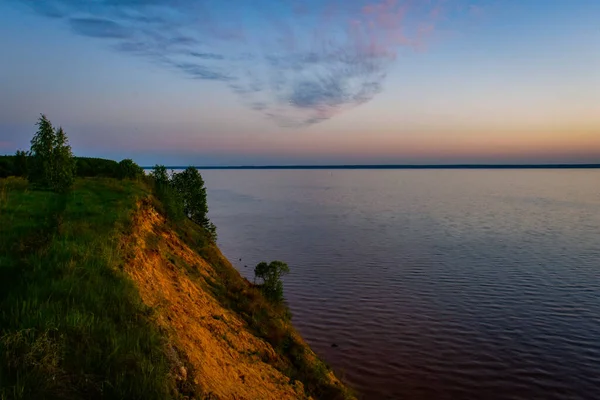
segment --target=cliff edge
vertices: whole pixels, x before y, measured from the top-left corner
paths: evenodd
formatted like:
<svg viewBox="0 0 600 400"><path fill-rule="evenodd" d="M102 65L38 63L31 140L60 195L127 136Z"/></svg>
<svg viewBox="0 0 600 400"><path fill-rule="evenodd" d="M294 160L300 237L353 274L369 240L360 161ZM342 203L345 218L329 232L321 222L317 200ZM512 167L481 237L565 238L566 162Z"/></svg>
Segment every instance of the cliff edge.
<svg viewBox="0 0 600 400"><path fill-rule="evenodd" d="M142 399L146 400L221 399L259 400L278 399L351 399L353 394L314 353L293 328L289 311L285 305L268 301L259 289L243 278L224 257L205 230L186 218L176 221L168 218L168 207L157 198L152 183L144 179L78 178L71 192L61 193L31 189L26 180L19 178L0 179L0 359L0 400L27 399Z"/></svg>
<svg viewBox="0 0 600 400"><path fill-rule="evenodd" d="M293 381L276 367L286 361L266 340L257 336L240 315L222 304L214 293L214 287L221 278L217 270L188 245L169 226L167 220L154 209L150 202L141 202L135 214L132 233L124 239L131 252L124 269L138 287L143 302L153 309L152 319L167 336L169 344L169 355L175 368L173 372L184 391L199 392L206 398L215 399L300 399L311 398L300 379ZM214 245L211 249L224 267L236 271ZM333 374L328 370L323 377L330 385L343 387ZM306 356L314 363L319 362L313 352L302 342Z"/></svg>

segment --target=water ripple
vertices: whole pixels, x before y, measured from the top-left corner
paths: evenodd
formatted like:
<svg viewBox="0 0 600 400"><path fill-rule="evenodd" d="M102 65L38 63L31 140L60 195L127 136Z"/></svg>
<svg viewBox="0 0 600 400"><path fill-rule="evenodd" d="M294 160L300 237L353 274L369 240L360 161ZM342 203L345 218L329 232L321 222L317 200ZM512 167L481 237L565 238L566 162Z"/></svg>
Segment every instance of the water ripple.
<svg viewBox="0 0 600 400"><path fill-rule="evenodd" d="M219 244L229 258L235 262L241 273L251 279L252 267L261 260L282 259L290 264L292 273L285 278L285 292L296 326L313 348L367 399L600 399L600 214L599 171L574 170L440 171L289 170L285 171L202 171L209 190L210 216L219 228Z"/></svg>

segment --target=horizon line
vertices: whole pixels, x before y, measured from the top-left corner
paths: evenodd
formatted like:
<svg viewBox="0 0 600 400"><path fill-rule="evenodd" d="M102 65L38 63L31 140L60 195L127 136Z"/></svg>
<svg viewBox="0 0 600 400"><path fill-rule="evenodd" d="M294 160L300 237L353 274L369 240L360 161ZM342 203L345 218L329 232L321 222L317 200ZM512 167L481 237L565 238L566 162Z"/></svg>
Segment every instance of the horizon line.
<svg viewBox="0 0 600 400"><path fill-rule="evenodd" d="M210 166L191 166L197 169L235 169L239 170L244 169L596 169L600 168L600 163L564 163L556 164L551 163L549 164L346 164L340 164L328 165L324 164L308 165L240 165ZM164 166L168 169L184 169L190 166ZM143 166L142 169L152 169L152 166Z"/></svg>

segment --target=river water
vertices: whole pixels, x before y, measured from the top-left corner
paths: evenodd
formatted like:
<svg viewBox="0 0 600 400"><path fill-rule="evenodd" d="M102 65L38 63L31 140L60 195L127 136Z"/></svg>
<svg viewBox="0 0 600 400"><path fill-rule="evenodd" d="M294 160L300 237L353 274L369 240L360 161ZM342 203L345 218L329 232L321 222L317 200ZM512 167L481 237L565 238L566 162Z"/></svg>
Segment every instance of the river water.
<svg viewBox="0 0 600 400"><path fill-rule="evenodd" d="M279 259L289 263L292 272L284 280L286 298L292 311L294 325L317 352L366 399L600 399L600 170L201 170L208 187L209 215L218 228L219 245L240 272L251 280L255 263Z"/></svg>

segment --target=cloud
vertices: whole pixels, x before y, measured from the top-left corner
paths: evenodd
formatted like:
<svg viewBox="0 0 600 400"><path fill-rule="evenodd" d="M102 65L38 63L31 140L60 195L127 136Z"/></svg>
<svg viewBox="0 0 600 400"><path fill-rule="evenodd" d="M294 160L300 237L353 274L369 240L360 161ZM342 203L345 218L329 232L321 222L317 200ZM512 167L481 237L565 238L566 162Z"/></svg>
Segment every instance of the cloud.
<svg viewBox="0 0 600 400"><path fill-rule="evenodd" d="M185 63L187 62L178 63L174 62L172 65L187 74L192 78L208 80L229 81L234 79L227 75L211 69L205 66L192 63Z"/></svg>
<svg viewBox="0 0 600 400"><path fill-rule="evenodd" d="M201 53L192 51L188 54L190 54L190 56L195 57L200 59L211 60L224 60L225 58L223 55L214 53Z"/></svg>
<svg viewBox="0 0 600 400"><path fill-rule="evenodd" d="M87 18L74 18L69 20L70 27L75 32L81 35L86 36L100 38L111 38L124 39L130 37L131 33L128 29L113 21L103 19Z"/></svg>
<svg viewBox="0 0 600 400"><path fill-rule="evenodd" d="M317 2L294 0L231 0L224 2L204 0L13 0L26 3L39 14L64 20L75 34L107 40L116 51L145 58L166 68L175 70L192 79L219 81L239 96L247 106L283 126L304 126L319 123L371 100L382 90L386 74L396 57L398 48L403 46L421 50L442 11L441 5L450 0L325 0Z"/></svg>

